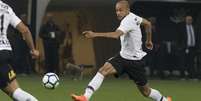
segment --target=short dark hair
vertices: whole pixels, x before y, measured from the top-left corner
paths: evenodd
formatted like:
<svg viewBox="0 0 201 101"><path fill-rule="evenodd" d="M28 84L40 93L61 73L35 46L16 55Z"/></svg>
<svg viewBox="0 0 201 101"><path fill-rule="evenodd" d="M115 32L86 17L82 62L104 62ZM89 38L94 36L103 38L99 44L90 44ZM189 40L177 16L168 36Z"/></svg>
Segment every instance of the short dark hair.
<svg viewBox="0 0 201 101"><path fill-rule="evenodd" d="M129 1L127 0L118 0L117 3L123 3L128 7L126 8L130 8Z"/></svg>
<svg viewBox="0 0 201 101"><path fill-rule="evenodd" d="M117 0L117 2L122 1L129 1L127 0Z"/></svg>

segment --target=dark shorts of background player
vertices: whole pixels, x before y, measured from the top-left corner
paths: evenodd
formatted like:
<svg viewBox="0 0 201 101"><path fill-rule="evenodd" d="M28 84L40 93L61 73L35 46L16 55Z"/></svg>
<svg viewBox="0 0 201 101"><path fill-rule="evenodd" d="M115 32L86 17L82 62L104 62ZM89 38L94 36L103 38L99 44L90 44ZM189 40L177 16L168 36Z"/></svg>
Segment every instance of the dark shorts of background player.
<svg viewBox="0 0 201 101"><path fill-rule="evenodd" d="M120 54L117 55L108 60L107 62L111 63L114 68L115 68L117 72L118 73L114 75L117 77L118 77L125 73L129 76L129 78L135 82L138 86L144 86L146 85L148 81L146 76L145 73L144 64L145 66L145 60L144 62L146 55L143 59L139 60L128 60L121 57Z"/></svg>
<svg viewBox="0 0 201 101"><path fill-rule="evenodd" d="M11 73L12 70L12 73L14 73L13 69L8 65L11 64L12 60L11 62L12 58L12 52L7 50L0 50L0 89L5 88L8 84L9 83L13 81L16 77L16 75L14 74L8 74ZM9 75L13 77L11 78L9 78Z"/></svg>

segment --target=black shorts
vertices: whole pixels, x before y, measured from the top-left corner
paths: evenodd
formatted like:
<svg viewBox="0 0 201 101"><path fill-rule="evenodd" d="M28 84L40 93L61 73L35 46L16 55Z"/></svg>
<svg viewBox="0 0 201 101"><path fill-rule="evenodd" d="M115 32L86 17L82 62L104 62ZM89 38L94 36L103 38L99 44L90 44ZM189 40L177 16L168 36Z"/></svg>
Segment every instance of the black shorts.
<svg viewBox="0 0 201 101"><path fill-rule="evenodd" d="M0 89L5 88L8 84L9 83L15 79L16 77L16 75L14 71L10 65L8 64L11 64L12 60L11 62L12 58L12 54L11 51L3 50L1 50L0 53Z"/></svg>
<svg viewBox="0 0 201 101"><path fill-rule="evenodd" d="M116 69L117 73L118 74L115 74L116 77L120 76L125 73L128 75L131 80L135 80L134 81L138 86L142 86L146 85L148 81L146 76L145 74L144 63L145 65L144 61L144 57L142 60L128 60L121 57L120 54L117 55L109 59L108 62L112 64L112 66Z"/></svg>

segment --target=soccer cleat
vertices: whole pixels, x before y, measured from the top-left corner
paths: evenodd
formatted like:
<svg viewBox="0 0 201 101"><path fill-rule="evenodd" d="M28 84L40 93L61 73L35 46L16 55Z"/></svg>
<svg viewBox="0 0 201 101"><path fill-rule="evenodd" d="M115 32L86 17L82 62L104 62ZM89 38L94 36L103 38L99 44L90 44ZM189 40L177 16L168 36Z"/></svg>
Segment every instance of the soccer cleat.
<svg viewBox="0 0 201 101"><path fill-rule="evenodd" d="M169 95L167 98L167 101L172 101L172 99Z"/></svg>
<svg viewBox="0 0 201 101"><path fill-rule="evenodd" d="M88 101L86 97L84 95L78 96L74 94L71 95L71 96L74 101Z"/></svg>

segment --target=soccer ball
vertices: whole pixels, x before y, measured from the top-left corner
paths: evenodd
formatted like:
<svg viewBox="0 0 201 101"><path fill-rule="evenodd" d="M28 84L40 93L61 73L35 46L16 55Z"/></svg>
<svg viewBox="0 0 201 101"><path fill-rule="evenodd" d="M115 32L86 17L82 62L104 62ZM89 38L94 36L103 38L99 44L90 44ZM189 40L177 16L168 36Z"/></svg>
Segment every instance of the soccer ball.
<svg viewBox="0 0 201 101"><path fill-rule="evenodd" d="M48 89L55 89L59 84L59 77L54 73L47 73L43 76L42 80L43 86Z"/></svg>

